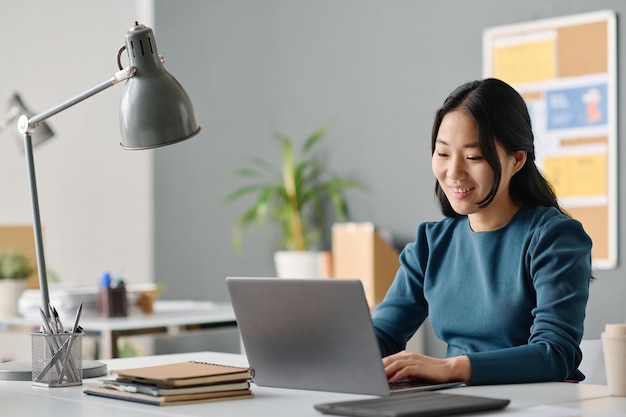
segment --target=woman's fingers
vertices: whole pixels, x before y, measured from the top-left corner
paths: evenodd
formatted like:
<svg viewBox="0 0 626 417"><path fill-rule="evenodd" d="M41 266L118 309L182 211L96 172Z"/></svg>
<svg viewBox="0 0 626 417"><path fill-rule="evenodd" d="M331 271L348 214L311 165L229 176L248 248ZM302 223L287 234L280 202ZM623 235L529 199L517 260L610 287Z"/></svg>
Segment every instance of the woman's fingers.
<svg viewBox="0 0 626 417"><path fill-rule="evenodd" d="M419 354L406 351L402 351L395 354L383 358L383 364L387 378L391 382L396 382L403 379L421 379L436 383L456 381L461 381L468 382L471 376L471 367L468 359L464 356L443 359L435 358Z"/></svg>

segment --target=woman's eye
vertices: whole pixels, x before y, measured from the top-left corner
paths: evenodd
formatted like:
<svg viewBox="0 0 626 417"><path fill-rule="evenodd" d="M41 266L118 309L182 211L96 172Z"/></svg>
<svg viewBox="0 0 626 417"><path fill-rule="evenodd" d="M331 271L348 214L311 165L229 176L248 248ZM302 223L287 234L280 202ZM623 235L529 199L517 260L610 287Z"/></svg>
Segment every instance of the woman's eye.
<svg viewBox="0 0 626 417"><path fill-rule="evenodd" d="M467 159L472 161L476 161L481 160L484 158L481 156L468 156Z"/></svg>
<svg viewBox="0 0 626 417"><path fill-rule="evenodd" d="M438 157L446 157L449 155L443 152L438 152L436 153Z"/></svg>

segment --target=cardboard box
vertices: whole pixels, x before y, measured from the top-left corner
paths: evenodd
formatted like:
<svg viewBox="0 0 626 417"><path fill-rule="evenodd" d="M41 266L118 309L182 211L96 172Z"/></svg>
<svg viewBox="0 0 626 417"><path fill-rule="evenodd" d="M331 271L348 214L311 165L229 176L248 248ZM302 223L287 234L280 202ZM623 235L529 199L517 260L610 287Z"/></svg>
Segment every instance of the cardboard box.
<svg viewBox="0 0 626 417"><path fill-rule="evenodd" d="M400 265L399 260L399 252L378 233L373 223L335 223L332 229L332 243L333 277L338 278L356 278L362 280L368 304L373 307L381 302L393 280Z"/></svg>

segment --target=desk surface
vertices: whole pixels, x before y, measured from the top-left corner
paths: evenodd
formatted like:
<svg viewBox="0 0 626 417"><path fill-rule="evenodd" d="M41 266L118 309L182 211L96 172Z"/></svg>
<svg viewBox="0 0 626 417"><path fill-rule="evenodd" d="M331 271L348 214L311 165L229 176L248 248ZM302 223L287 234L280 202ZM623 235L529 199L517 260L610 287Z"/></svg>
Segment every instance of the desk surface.
<svg viewBox="0 0 626 417"><path fill-rule="evenodd" d="M29 382L0 381L0 400L3 415L43 415L40 410L46 410L45 416L71 417L75 416L110 417L116 413L127 412L119 415L150 416L205 417L211 415L223 417L234 416L287 416L318 417L323 416L312 407L316 403L371 398L359 395L259 387L253 384L252 390L256 397L250 399L161 407L85 395L82 387L54 388L35 387ZM589 412L574 412L570 415L585 416L626 416L626 398L609 397L607 386L564 383L542 383L493 386L465 387L450 389L445 392L505 398L511 399L511 404L501 415L514 414L528 408L547 405L553 413L553 407L584 410ZM110 370L192 360L196 360L241 366L247 366L246 356L224 353L201 352L133 358L113 359L105 361ZM532 409L528 415L542 416L541 409ZM588 410L615 412L610 414L596 414Z"/></svg>

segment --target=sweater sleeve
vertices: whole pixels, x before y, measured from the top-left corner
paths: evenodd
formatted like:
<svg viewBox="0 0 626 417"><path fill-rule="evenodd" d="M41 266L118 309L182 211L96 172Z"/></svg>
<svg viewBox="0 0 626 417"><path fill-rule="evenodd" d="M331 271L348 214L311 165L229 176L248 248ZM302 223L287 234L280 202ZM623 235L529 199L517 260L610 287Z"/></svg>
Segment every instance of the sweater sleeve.
<svg viewBox="0 0 626 417"><path fill-rule="evenodd" d="M428 254L428 245L425 233L426 225L422 224L418 228L415 242L408 244L400 254L400 266L392 283L384 299L376 308L373 315L373 322L382 357L389 355L404 349L407 342L426 318L428 314L428 309L423 290L424 278L424 271Z"/></svg>
<svg viewBox="0 0 626 417"><path fill-rule="evenodd" d="M583 335L583 325L591 275L591 241L578 221L563 217L550 218L543 226L537 228L529 242L524 262L536 294L536 306L532 311L533 320L528 344L503 349L466 354L471 361L472 374L470 385L572 380L582 380L584 377L577 369L582 357L579 345Z"/></svg>

